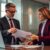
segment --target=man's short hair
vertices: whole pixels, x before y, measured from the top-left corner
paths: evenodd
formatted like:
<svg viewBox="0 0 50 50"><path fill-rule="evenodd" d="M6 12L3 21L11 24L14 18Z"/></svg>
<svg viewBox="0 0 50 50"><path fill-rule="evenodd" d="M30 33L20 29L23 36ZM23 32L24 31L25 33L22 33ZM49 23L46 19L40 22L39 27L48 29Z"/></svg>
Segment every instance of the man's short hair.
<svg viewBox="0 0 50 50"><path fill-rule="evenodd" d="M15 4L11 3L7 3L5 7L7 9L11 7L15 7Z"/></svg>

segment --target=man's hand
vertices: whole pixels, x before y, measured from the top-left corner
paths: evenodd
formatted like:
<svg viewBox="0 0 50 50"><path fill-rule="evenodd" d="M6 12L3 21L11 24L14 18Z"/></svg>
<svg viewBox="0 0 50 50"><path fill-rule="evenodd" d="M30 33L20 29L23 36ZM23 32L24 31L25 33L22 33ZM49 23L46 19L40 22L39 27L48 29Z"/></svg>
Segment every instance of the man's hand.
<svg viewBox="0 0 50 50"><path fill-rule="evenodd" d="M8 31L8 32L13 34L14 33L18 30L15 28L10 28Z"/></svg>

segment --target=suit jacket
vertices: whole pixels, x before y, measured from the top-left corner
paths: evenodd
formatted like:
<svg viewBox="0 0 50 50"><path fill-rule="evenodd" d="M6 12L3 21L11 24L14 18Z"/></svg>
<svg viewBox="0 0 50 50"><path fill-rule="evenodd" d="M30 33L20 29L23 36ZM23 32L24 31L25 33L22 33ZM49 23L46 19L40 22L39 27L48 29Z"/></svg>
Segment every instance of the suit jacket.
<svg viewBox="0 0 50 50"><path fill-rule="evenodd" d="M41 35L42 23L39 25L39 33L38 31L39 38L39 42L38 42L40 45L43 40L45 46L46 45L50 45L50 19L48 19L45 25L43 33L43 38Z"/></svg>
<svg viewBox="0 0 50 50"><path fill-rule="evenodd" d="M7 17L4 17L0 19L0 29L2 33L3 39L5 44L11 44L12 40L12 38L11 33L8 33L7 30L10 29L9 23L8 22L6 18ZM16 28L20 29L20 25L18 20L14 19L13 20L14 24ZM18 42L17 41L17 43L18 43Z"/></svg>

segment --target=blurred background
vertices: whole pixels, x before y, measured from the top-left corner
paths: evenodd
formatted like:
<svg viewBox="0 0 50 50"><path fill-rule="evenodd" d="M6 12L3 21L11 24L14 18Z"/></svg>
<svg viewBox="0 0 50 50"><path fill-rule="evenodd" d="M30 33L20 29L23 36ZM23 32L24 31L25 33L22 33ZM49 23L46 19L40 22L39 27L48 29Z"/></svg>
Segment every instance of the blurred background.
<svg viewBox="0 0 50 50"><path fill-rule="evenodd" d="M16 11L14 18L18 19L20 23L21 30L30 31L28 32L37 33L38 31L38 27L40 22L38 16L38 10L40 7L44 7L45 6L49 8L50 10L50 1L48 0L0 0L0 17L3 17L5 14L5 4L10 2L15 4L16 6L17 13Z"/></svg>

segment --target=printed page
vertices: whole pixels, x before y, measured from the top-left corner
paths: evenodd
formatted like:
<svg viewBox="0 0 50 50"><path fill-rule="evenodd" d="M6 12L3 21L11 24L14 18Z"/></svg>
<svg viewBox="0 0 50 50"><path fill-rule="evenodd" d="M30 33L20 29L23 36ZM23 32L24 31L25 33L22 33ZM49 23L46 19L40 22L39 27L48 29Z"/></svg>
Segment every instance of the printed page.
<svg viewBox="0 0 50 50"><path fill-rule="evenodd" d="M19 37L20 38L21 37L26 38L27 35L32 35L32 33L31 32L27 32L22 30L17 29L17 32L13 34L12 34L15 38Z"/></svg>

